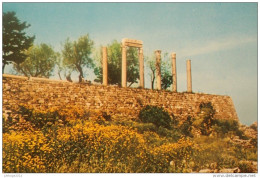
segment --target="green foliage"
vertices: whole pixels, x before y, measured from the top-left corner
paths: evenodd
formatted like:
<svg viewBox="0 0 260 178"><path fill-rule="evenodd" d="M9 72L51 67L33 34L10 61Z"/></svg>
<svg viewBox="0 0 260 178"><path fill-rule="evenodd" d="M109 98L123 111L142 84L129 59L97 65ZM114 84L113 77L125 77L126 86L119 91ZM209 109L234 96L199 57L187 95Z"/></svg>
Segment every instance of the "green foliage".
<svg viewBox="0 0 260 178"><path fill-rule="evenodd" d="M92 68L94 67L94 63L92 58L90 56L94 43L89 37L88 33L87 35L83 36L80 37L77 41L71 42L68 37L63 46L62 54L63 58L63 62L64 66L73 71L77 70L80 74L79 75L79 82L82 82L82 78L84 78L83 66L84 67Z"/></svg>
<svg viewBox="0 0 260 178"><path fill-rule="evenodd" d="M171 123L171 129L168 129L164 127L160 126L159 127L152 123L145 123L138 121L117 119L119 120L110 122L110 124L112 123L115 125L120 125L127 126L136 130L137 130L137 132L141 134L145 134L149 132L149 134L156 135L163 141L158 141L158 143L174 142L180 139L182 135L179 130L180 130L178 127ZM173 118L175 117L173 116L172 116ZM113 119L115 119L114 117ZM151 137L153 137L152 135Z"/></svg>
<svg viewBox="0 0 260 178"><path fill-rule="evenodd" d="M152 123L156 125L158 127L162 126L163 127L167 128L171 128L171 118L168 112L164 111L164 109L156 106L152 106L148 105L146 107L141 110L139 114L139 118L142 122L147 123Z"/></svg>
<svg viewBox="0 0 260 178"><path fill-rule="evenodd" d="M234 149L228 140L219 138L214 138L206 136L201 136L201 137L194 140L197 144L197 148L194 153L194 162L196 162L196 166L195 164L193 170L208 169L206 168L213 169L212 164L214 164L214 169L231 168L235 167L237 164L238 159L237 159L235 150Z"/></svg>
<svg viewBox="0 0 260 178"><path fill-rule="evenodd" d="M184 122L180 127L180 129L183 135L184 134L185 136L192 137L193 137L191 130L192 132L192 125L193 121L192 117L188 116L186 120Z"/></svg>
<svg viewBox="0 0 260 178"><path fill-rule="evenodd" d="M48 78L52 75L56 61L57 57L57 55L52 48L52 47L46 44L41 44L39 45L30 47L28 51L27 50L25 54L28 56L25 61L19 64L15 65L14 64L14 69L19 73L21 73L26 76L39 77L44 77Z"/></svg>
<svg viewBox="0 0 260 178"><path fill-rule="evenodd" d="M121 85L121 73L122 67L121 69L122 63L122 57L121 44L115 40L111 43L112 44L107 45L107 49L108 69L108 83L111 84ZM136 48L130 47L127 50L127 82L130 82L129 86L130 86L134 83L136 83L139 78L139 72L138 51ZM94 81L102 83L102 72L103 74L102 66L102 54L101 49L99 53L101 54L101 55L97 55L96 60L99 66L95 68L94 72L97 77Z"/></svg>
<svg viewBox="0 0 260 178"><path fill-rule="evenodd" d="M166 90L166 89L170 87L172 83L172 75L170 69L172 69L168 66L171 66L169 58L167 51L162 57L161 62L161 81L162 89ZM146 59L145 60L147 65L150 70L149 69L149 74L151 77L151 89L154 89L155 76L156 72L156 60L154 55L151 57L146 57Z"/></svg>
<svg viewBox="0 0 260 178"><path fill-rule="evenodd" d="M62 80L61 73L65 68L65 66L63 64L62 57L60 53L58 51L56 54L56 58L55 65L56 65L58 69L57 73L60 79L61 80Z"/></svg>
<svg viewBox="0 0 260 178"><path fill-rule="evenodd" d="M257 147L258 143L258 139L256 138L252 138L250 141L251 144L255 147Z"/></svg>
<svg viewBox="0 0 260 178"><path fill-rule="evenodd" d="M210 135L212 132L212 127L214 123L214 117L215 111L211 103L210 102L208 103L201 103L199 107L200 107L200 112L196 118L194 119L193 126L198 129L200 130L202 135Z"/></svg>
<svg viewBox="0 0 260 178"><path fill-rule="evenodd" d="M20 21L16 16L15 12L5 12L7 13L3 13L3 54L2 58L3 66L3 72L4 74L4 69L6 64L15 63L19 65L21 63L25 60L27 56L24 52L32 45L35 38L35 37L26 36L24 30L31 26L25 22L20 22Z"/></svg>
<svg viewBox="0 0 260 178"><path fill-rule="evenodd" d="M239 129L239 125L238 121L231 119L226 120L224 119L216 119L215 121L214 119L214 124L213 128L218 134L219 135L223 137L224 136L228 133L233 132L233 133L241 138L246 138L243 132Z"/></svg>
<svg viewBox="0 0 260 178"><path fill-rule="evenodd" d="M33 125L33 127L40 129L45 129L52 126L56 124L66 124L69 122L67 122L65 117L60 115L57 111L51 112L45 112L47 113L42 112L38 112L36 111L23 106L20 106L20 108L19 113L24 116L24 119L29 122Z"/></svg>
<svg viewBox="0 0 260 178"><path fill-rule="evenodd" d="M201 113L203 112L204 117L211 118L213 118L215 113L215 111L211 103L211 102L206 103L202 102L199 107L200 107L200 111Z"/></svg>
<svg viewBox="0 0 260 178"><path fill-rule="evenodd" d="M155 63L155 56L151 56L153 57L145 57L145 61L147 65L150 70L148 71L151 78L151 89L154 89L155 75L156 70Z"/></svg>
<svg viewBox="0 0 260 178"><path fill-rule="evenodd" d="M243 147L243 146L238 144L234 146L234 151L236 155L236 157L240 160L246 160L257 161L258 157L257 154L257 147L256 145L250 148Z"/></svg>
<svg viewBox="0 0 260 178"><path fill-rule="evenodd" d="M36 172L69 172L73 173L80 172L84 173L93 172L104 172L109 173L116 172L120 173L127 172L163 173L172 172L194 172L207 168L212 170L239 167L242 172L255 172L253 161L257 161L257 145L246 146L242 144L234 143L230 137L226 134L222 137L213 134L209 136L205 135L198 137L187 137L190 133L191 129L188 124L194 125L193 119L189 116L183 124L179 125L177 119L173 115L173 122L168 123L171 127L165 127L165 121L161 126L152 122L159 119L154 118L144 123L140 122L137 118L127 118L118 116L111 116L104 112L96 113L94 117L90 117L91 114L78 106L64 106L64 108L51 108L45 111L34 109L28 106L21 106L19 112L19 117L14 118L10 117L3 117L3 172L7 173ZM158 107L146 106L143 110L143 116L162 116L159 118L170 117L163 109ZM227 123L223 121L219 128L224 133L234 132L236 126L233 122ZM251 139L252 143L257 141ZM234 131L227 131L229 128Z"/></svg>
<svg viewBox="0 0 260 178"><path fill-rule="evenodd" d="M162 73L161 80L162 89L166 90L168 88L172 85L172 79L173 81L171 73L169 71L165 71Z"/></svg>
<svg viewBox="0 0 260 178"><path fill-rule="evenodd" d="M136 128L139 133L143 133L147 131L157 132L158 128L152 123L142 123L134 122L131 126L131 127Z"/></svg>
<svg viewBox="0 0 260 178"><path fill-rule="evenodd" d="M253 173L254 172L254 168L253 168L252 164L246 161L242 161L238 164L240 165L238 166L241 172L246 173Z"/></svg>
<svg viewBox="0 0 260 178"><path fill-rule="evenodd" d="M162 89L166 90L168 88L171 86L173 81L171 68L170 65L171 67L171 62L169 61L171 61L167 52L166 52L163 57L162 59L161 68L161 81Z"/></svg>

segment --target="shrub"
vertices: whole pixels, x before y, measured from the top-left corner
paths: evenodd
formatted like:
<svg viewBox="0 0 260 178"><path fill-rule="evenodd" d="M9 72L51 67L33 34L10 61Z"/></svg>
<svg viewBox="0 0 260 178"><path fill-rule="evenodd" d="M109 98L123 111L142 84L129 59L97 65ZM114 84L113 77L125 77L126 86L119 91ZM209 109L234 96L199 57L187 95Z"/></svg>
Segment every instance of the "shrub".
<svg viewBox="0 0 260 178"><path fill-rule="evenodd" d="M65 123L65 117L61 116L58 112L59 111L49 112L40 112L36 110L32 109L30 109L24 106L20 106L20 111L19 109L20 114L24 117L25 120L33 124L33 126L40 129L43 128L49 127L53 125L60 120L63 123Z"/></svg>
<svg viewBox="0 0 260 178"><path fill-rule="evenodd" d="M32 131L24 131L22 132L14 132L9 134L7 133L3 134L3 172L8 173L24 173L29 172L33 173L46 172L46 170L53 168L54 164L53 160L49 159L51 154L53 150L50 145L52 144L43 134L42 132L38 131L30 132Z"/></svg>
<svg viewBox="0 0 260 178"><path fill-rule="evenodd" d="M156 126L152 123L142 123L134 122L132 125L133 128L137 128L137 129L139 133L144 133L146 131L151 131L156 132L157 130Z"/></svg>
<svg viewBox="0 0 260 178"><path fill-rule="evenodd" d="M239 161L239 166L238 166L242 174L243 173L251 173L255 172L253 166L250 162L246 161L241 161L240 163Z"/></svg>
<svg viewBox="0 0 260 178"><path fill-rule="evenodd" d="M217 119L215 120L214 121L214 129L217 133L223 137L226 134L230 132L232 132L236 135L243 139L246 139L246 137L243 132L239 129L239 125L238 121L231 119Z"/></svg>
<svg viewBox="0 0 260 178"><path fill-rule="evenodd" d="M212 102L204 103L202 102L200 105L200 116L202 121L200 126L200 130L203 135L210 135L212 131L212 126L214 121L214 117L215 111L211 103Z"/></svg>
<svg viewBox="0 0 260 178"><path fill-rule="evenodd" d="M139 114L139 118L142 122L147 123L151 123L155 124L158 128L161 126L166 128L170 128L171 122L171 118L169 114L161 108L160 107L147 105L146 107L141 110Z"/></svg>
<svg viewBox="0 0 260 178"><path fill-rule="evenodd" d="M187 120L184 121L184 122L180 127L182 134L184 134L186 136L193 137L192 133L191 130L192 132L192 127L193 119L189 116L188 115Z"/></svg>
<svg viewBox="0 0 260 178"><path fill-rule="evenodd" d="M257 131L258 127L257 129L257 124L256 123L252 123L254 124L250 125L250 129L251 128L256 131Z"/></svg>
<svg viewBox="0 0 260 178"><path fill-rule="evenodd" d="M202 169L205 169L210 168L211 163L215 163L217 169L235 167L237 163L238 158L236 157L236 153L237 154L232 146L229 142L229 140L224 139L220 138L204 136L202 136L197 138L193 141L198 145L194 146L197 148L194 152L194 154L193 159L196 163L193 169L193 170L198 171Z"/></svg>

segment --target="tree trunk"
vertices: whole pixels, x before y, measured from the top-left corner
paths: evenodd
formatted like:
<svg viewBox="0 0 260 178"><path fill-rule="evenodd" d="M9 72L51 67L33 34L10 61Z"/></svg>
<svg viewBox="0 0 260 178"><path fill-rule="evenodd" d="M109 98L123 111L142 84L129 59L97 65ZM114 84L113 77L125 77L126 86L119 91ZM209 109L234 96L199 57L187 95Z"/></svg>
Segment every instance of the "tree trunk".
<svg viewBox="0 0 260 178"><path fill-rule="evenodd" d="M151 82L151 89L154 89L154 85L155 77L155 70L150 70L152 71Z"/></svg>
<svg viewBox="0 0 260 178"><path fill-rule="evenodd" d="M58 71L58 75L60 79L61 81L62 79L60 73L60 71Z"/></svg>
<svg viewBox="0 0 260 178"><path fill-rule="evenodd" d="M83 75L83 71L81 67L81 66L78 65L77 68L80 74L79 77L79 83L83 82L82 81Z"/></svg>
<svg viewBox="0 0 260 178"><path fill-rule="evenodd" d="M6 63L3 62L2 69L2 73L4 73L4 70Z"/></svg>
<svg viewBox="0 0 260 178"><path fill-rule="evenodd" d="M70 82L74 82L71 80L71 76L70 72L67 76L66 74L66 80Z"/></svg>
<svg viewBox="0 0 260 178"><path fill-rule="evenodd" d="M135 82L131 82L133 83L130 83L128 87L132 87L130 86Z"/></svg>

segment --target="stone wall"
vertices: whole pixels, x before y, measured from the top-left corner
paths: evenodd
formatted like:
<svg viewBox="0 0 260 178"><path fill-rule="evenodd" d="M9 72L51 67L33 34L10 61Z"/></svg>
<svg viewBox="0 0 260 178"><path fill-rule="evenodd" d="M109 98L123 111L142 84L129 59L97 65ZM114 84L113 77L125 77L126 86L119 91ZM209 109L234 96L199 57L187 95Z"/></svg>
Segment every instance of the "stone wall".
<svg viewBox="0 0 260 178"><path fill-rule="evenodd" d="M66 105L74 105L79 106L91 111L103 111L113 115L114 114L127 115L132 117L136 117L141 109L146 105L155 105L163 107L163 108L181 119L185 119L189 115L194 116L199 110L199 106L201 102L211 102L216 110L216 118L227 119L234 119L239 120L231 98L226 96L192 93L177 93L166 91L161 91L146 89L122 88L115 86L106 86L90 84L86 84L72 83L63 81L35 78L30 78L3 74L3 114L13 113L17 111L19 104L28 104L34 107L43 109L55 106L62 107Z"/></svg>

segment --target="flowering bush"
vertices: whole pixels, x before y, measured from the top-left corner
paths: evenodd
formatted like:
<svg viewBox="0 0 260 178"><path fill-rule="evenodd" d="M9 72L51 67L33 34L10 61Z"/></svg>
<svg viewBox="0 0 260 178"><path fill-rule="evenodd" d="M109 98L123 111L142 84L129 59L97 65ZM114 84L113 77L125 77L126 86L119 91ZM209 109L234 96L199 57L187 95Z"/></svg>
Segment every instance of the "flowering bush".
<svg viewBox="0 0 260 178"><path fill-rule="evenodd" d="M51 147L52 142L48 142L48 139L40 131L36 131L32 132L28 131L26 132L19 132L17 133L13 132L10 134L7 133L3 134L3 171L7 173L26 172L46 172L47 168L54 165L47 159L53 150Z"/></svg>
<svg viewBox="0 0 260 178"><path fill-rule="evenodd" d="M168 172L185 172L198 171L203 168L208 168L211 163L215 162L218 168L233 166L239 166L246 170L247 168L245 164L238 164L238 159L244 159L257 160L257 151L254 147L250 150L233 146L228 138L213 138L206 136L202 136L199 138L188 138L182 137L171 130L161 126L157 127L152 123L142 123L128 120L124 117L124 121L114 120L103 113L97 111L91 112L75 106L67 106L64 108L53 108L42 111L38 109L34 109L27 106L22 106L20 112L20 116L14 119L12 118L4 119L3 146L3 173L62 172L105 172L109 173L116 172L155 172L159 173Z"/></svg>

